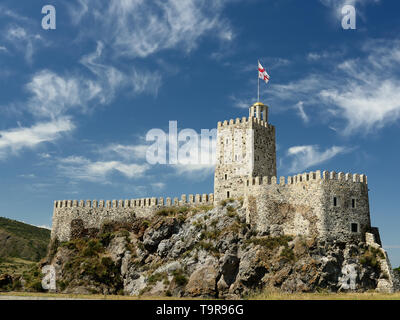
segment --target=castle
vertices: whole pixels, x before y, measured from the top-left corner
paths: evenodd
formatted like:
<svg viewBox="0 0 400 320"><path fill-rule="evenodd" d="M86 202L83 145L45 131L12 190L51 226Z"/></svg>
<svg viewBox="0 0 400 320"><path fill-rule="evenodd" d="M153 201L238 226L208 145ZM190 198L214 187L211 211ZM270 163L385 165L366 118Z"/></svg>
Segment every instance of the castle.
<svg viewBox="0 0 400 320"><path fill-rule="evenodd" d="M342 241L356 240L364 242L366 237L373 237L372 242L380 242L378 229L371 228L369 206L367 178L365 175L320 171L304 173L293 176L277 178L276 157L275 127L268 123L268 106L258 102L249 108L249 117L244 117L218 123L216 153L216 164L213 194L182 195L180 199L176 198L146 198L114 201L94 200L66 200L54 202L52 238L61 241L70 240L74 227L81 227L88 231L98 229L104 221L131 221L139 217L146 217L165 207L178 206L218 205L222 200L230 198L242 199L246 212L247 223L252 225L257 231L293 235L298 235Z"/></svg>

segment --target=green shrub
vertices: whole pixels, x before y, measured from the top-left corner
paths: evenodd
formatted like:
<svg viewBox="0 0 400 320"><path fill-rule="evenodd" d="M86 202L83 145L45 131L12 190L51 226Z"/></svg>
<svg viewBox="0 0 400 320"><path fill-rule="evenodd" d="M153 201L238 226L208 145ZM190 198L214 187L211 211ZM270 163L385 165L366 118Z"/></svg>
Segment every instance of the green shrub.
<svg viewBox="0 0 400 320"><path fill-rule="evenodd" d="M290 236L288 236L284 235L286 236L273 237L253 238L249 239L245 241L245 244L250 244L259 245L268 249L272 250L278 247L283 246L287 247L288 246L288 242L292 241L294 239Z"/></svg>
<svg viewBox="0 0 400 320"><path fill-rule="evenodd" d="M83 256L88 257L95 256L97 255L104 250L104 248L99 240L91 239L87 244L86 248L83 251Z"/></svg>
<svg viewBox="0 0 400 320"><path fill-rule="evenodd" d="M101 234L99 238L100 238L100 243L105 247L106 247L110 244L111 240L115 237L114 236L112 233L109 232Z"/></svg>
<svg viewBox="0 0 400 320"><path fill-rule="evenodd" d="M280 255L285 258L290 261L294 261L295 259L295 255L292 249L291 249L287 247L285 247L282 251Z"/></svg>
<svg viewBox="0 0 400 320"><path fill-rule="evenodd" d="M385 258L384 254L378 249L371 247L369 247L360 258L360 262L361 264L366 266L370 266L379 270L380 270L380 266L379 259L381 259Z"/></svg>
<svg viewBox="0 0 400 320"><path fill-rule="evenodd" d="M174 280L177 285L180 286L185 286L187 284L188 280L183 271L184 270L178 269L180 270L175 270L173 273Z"/></svg>
<svg viewBox="0 0 400 320"><path fill-rule="evenodd" d="M147 282L148 284L153 285L160 281L164 280L167 276L167 274L165 273L154 273L148 277Z"/></svg>

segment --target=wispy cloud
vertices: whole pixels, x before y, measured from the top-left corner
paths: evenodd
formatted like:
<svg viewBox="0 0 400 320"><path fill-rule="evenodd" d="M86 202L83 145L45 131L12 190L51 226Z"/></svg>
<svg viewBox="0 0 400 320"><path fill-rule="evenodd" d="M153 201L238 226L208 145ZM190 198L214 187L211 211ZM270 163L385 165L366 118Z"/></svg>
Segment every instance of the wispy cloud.
<svg viewBox="0 0 400 320"><path fill-rule="evenodd" d="M343 154L352 150L346 147L338 146L334 146L324 151L320 151L319 147L315 145L305 145L303 146L295 146L288 149L287 154L287 162L291 162L288 166L288 173L294 173L301 172L311 167L321 164L330 160L339 154Z"/></svg>
<svg viewBox="0 0 400 320"><path fill-rule="evenodd" d="M306 75L300 79L292 81L286 84L271 84L271 88L268 92L274 105L297 105L299 100L303 102L302 107L312 107L314 112L320 112L319 117L323 117L323 121L333 122L329 125L335 127L340 134L347 135L358 133L367 134L399 120L400 116L400 76L398 72L400 65L400 40L369 40L360 48L365 54L363 58L342 60L338 63L330 61L330 70Z"/></svg>
<svg viewBox="0 0 400 320"><path fill-rule="evenodd" d="M102 99L103 103L112 99L116 91L125 88L132 88L133 93L139 94L144 92L156 94L161 84L161 78L160 74L155 74L154 72L144 71L140 71L136 68L132 67L124 72L121 71L109 64L102 63L102 57L104 48L104 44L98 40L95 52L88 54L81 59L81 63L89 69L96 77L97 81L102 89Z"/></svg>
<svg viewBox="0 0 400 320"><path fill-rule="evenodd" d="M44 44L43 40L40 35L33 32L23 27L16 25L10 25L5 33L5 39L11 44L19 51L23 53L26 61L31 64L33 59L33 56L35 52L37 47L40 43Z"/></svg>
<svg viewBox="0 0 400 320"><path fill-rule="evenodd" d="M93 161L84 157L76 156L72 156L59 160L58 167L60 173L64 176L74 180L84 180L94 182L99 182L108 183L108 176L114 172L118 172L128 178L133 179L142 177L150 167L148 164L125 163L118 161Z"/></svg>
<svg viewBox="0 0 400 320"><path fill-rule="evenodd" d="M40 122L30 127L22 127L1 131L0 132L0 159L4 159L11 154L18 154L22 149L27 148L32 149L45 142L52 142L61 137L63 133L66 133L74 129L73 123L67 118L62 118L48 122Z"/></svg>
<svg viewBox="0 0 400 320"><path fill-rule="evenodd" d="M304 123L308 123L309 122L309 118L307 114L305 112L303 107L304 103L301 101L299 101L296 105L297 110L298 108L298 113L301 118L302 119Z"/></svg>
<svg viewBox="0 0 400 320"><path fill-rule="evenodd" d="M224 6L230 1L224 0L209 1L203 0L168 0L160 2L146 1L124 1L114 0L110 1L88 0L79 0L79 4L69 4L69 9L73 22L76 24L88 21L93 24L91 29L96 31L95 38L111 45L115 50L116 54L133 57L146 57L158 51L166 49L179 48L189 52L197 46L199 40L204 36L214 35L222 41L230 41L234 38L232 28L227 20L223 18L222 13Z"/></svg>

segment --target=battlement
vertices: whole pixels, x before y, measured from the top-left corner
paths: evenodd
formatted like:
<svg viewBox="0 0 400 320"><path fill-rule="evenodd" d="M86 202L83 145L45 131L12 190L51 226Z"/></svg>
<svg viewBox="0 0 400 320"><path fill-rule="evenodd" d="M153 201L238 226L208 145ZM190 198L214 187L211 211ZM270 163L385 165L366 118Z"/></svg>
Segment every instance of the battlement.
<svg viewBox="0 0 400 320"><path fill-rule="evenodd" d="M363 174L357 174L345 173L341 172L337 173L334 171L331 172L327 171L323 171L321 177L321 170L316 170L318 171L299 174L294 176L289 176L286 181L286 177L280 177L279 180L275 176L255 177L249 177L245 180L246 186L259 185L269 185L273 184L286 185L290 185L312 181L333 181L333 180L346 182L351 183L359 183L367 185L367 176Z"/></svg>
<svg viewBox="0 0 400 320"><path fill-rule="evenodd" d="M269 124L265 121L261 119L253 117L241 117L243 118L239 118L227 120L218 122L217 128L225 128L234 125L242 124L246 124L250 126L254 124L271 129L275 127Z"/></svg>
<svg viewBox="0 0 400 320"><path fill-rule="evenodd" d="M197 195L190 194L187 198L187 195L182 195L180 200L178 197L172 198L168 197L164 199L163 197L157 198L154 197L150 198L145 198L125 200L62 200L54 201L54 209L63 208L136 208L166 206L179 206L186 205L190 206L203 205L209 205L214 203L214 193L210 194L195 194Z"/></svg>

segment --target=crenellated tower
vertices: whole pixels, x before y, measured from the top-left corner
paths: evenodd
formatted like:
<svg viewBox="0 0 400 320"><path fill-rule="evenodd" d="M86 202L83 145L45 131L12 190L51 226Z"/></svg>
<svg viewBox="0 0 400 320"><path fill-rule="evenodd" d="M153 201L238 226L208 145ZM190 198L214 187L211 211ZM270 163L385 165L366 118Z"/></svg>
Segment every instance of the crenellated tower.
<svg viewBox="0 0 400 320"><path fill-rule="evenodd" d="M214 187L215 201L217 202L227 198L238 198L244 195L244 181L250 176L276 176L276 146L275 127L268 123L268 106L258 102L249 107L249 117L240 119L218 122L218 127L216 153L216 165L214 181Z"/></svg>

